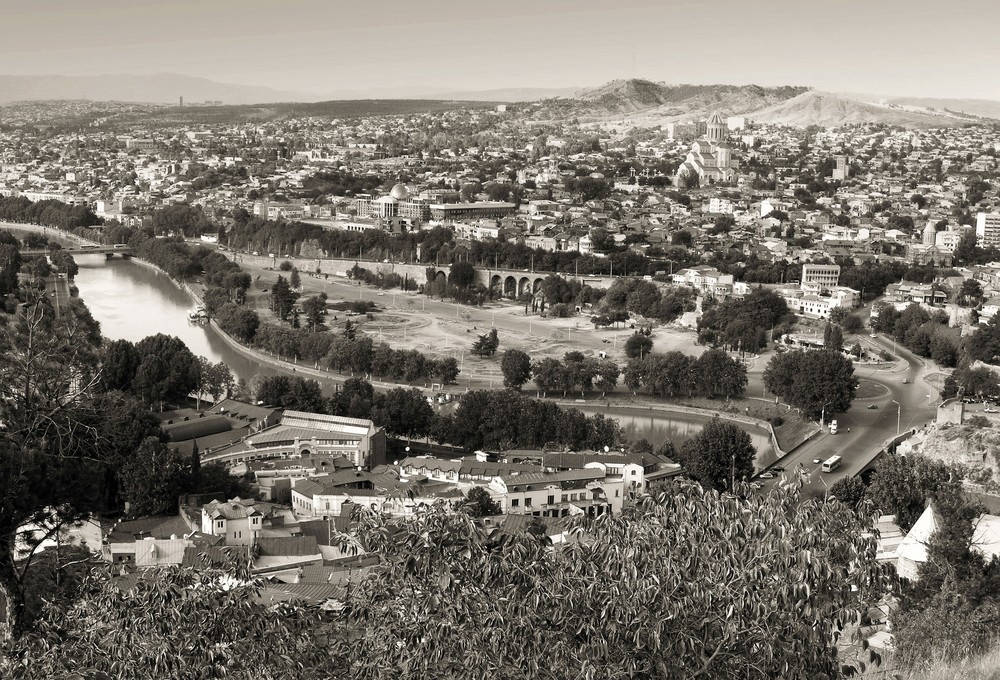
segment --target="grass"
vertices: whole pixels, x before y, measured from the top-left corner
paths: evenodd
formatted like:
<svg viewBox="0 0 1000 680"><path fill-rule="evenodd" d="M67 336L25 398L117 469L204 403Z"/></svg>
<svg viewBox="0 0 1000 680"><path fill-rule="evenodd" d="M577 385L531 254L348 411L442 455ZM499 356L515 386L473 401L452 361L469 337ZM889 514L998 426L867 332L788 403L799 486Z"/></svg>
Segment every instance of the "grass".
<svg viewBox="0 0 1000 680"><path fill-rule="evenodd" d="M951 663L937 662L926 671L910 675L907 680L1000 680L1000 645L996 645L990 651L982 655Z"/></svg>

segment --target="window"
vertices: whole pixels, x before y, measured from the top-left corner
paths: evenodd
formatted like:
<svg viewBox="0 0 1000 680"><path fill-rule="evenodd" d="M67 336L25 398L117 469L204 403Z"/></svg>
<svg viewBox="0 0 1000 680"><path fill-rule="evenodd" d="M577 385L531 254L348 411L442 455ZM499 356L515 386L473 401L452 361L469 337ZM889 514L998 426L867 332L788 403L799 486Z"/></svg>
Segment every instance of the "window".
<svg viewBox="0 0 1000 680"><path fill-rule="evenodd" d="M530 497L526 497L525 500L525 506L527 507L531 507L532 505L532 500Z"/></svg>
<svg viewBox="0 0 1000 680"><path fill-rule="evenodd" d="M518 507L519 505L519 499L513 499L511 502L511 507Z"/></svg>
<svg viewBox="0 0 1000 680"><path fill-rule="evenodd" d="M552 495L548 495L547 498L547 504L551 505L554 504L554 496Z"/></svg>
<svg viewBox="0 0 1000 680"><path fill-rule="evenodd" d="M217 528L221 529L225 529L225 524L224 520L218 520L216 523Z"/></svg>

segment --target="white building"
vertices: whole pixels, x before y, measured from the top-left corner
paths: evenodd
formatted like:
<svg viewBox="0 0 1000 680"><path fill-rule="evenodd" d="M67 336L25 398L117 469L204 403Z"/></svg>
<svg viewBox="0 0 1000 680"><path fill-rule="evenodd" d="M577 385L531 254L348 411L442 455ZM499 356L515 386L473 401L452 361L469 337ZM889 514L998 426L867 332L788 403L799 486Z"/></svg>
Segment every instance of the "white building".
<svg viewBox="0 0 1000 680"><path fill-rule="evenodd" d="M1000 246L1000 213L985 213L981 212L977 214L976 233L978 245L983 247L990 246Z"/></svg>

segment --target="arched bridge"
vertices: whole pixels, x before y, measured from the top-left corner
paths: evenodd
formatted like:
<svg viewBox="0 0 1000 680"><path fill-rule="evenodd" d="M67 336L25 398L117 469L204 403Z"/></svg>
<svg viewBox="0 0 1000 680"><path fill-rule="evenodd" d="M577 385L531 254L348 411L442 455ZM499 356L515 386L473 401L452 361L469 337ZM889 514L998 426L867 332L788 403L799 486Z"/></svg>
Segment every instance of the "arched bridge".
<svg viewBox="0 0 1000 680"><path fill-rule="evenodd" d="M548 273L515 270L476 268L476 282L491 290L498 291L503 297L516 298L525 293L533 294L539 291ZM441 282L450 282L450 268L437 266L436 281Z"/></svg>

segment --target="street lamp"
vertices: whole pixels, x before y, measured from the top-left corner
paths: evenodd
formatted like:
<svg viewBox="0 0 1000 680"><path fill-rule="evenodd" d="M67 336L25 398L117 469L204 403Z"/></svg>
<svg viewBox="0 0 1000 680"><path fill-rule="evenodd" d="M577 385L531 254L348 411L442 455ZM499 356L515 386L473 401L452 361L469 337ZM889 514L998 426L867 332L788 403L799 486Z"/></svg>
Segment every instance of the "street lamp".
<svg viewBox="0 0 1000 680"><path fill-rule="evenodd" d="M897 437L899 436L900 432L901 408L901 406L898 401L892 399L892 403L897 404Z"/></svg>

